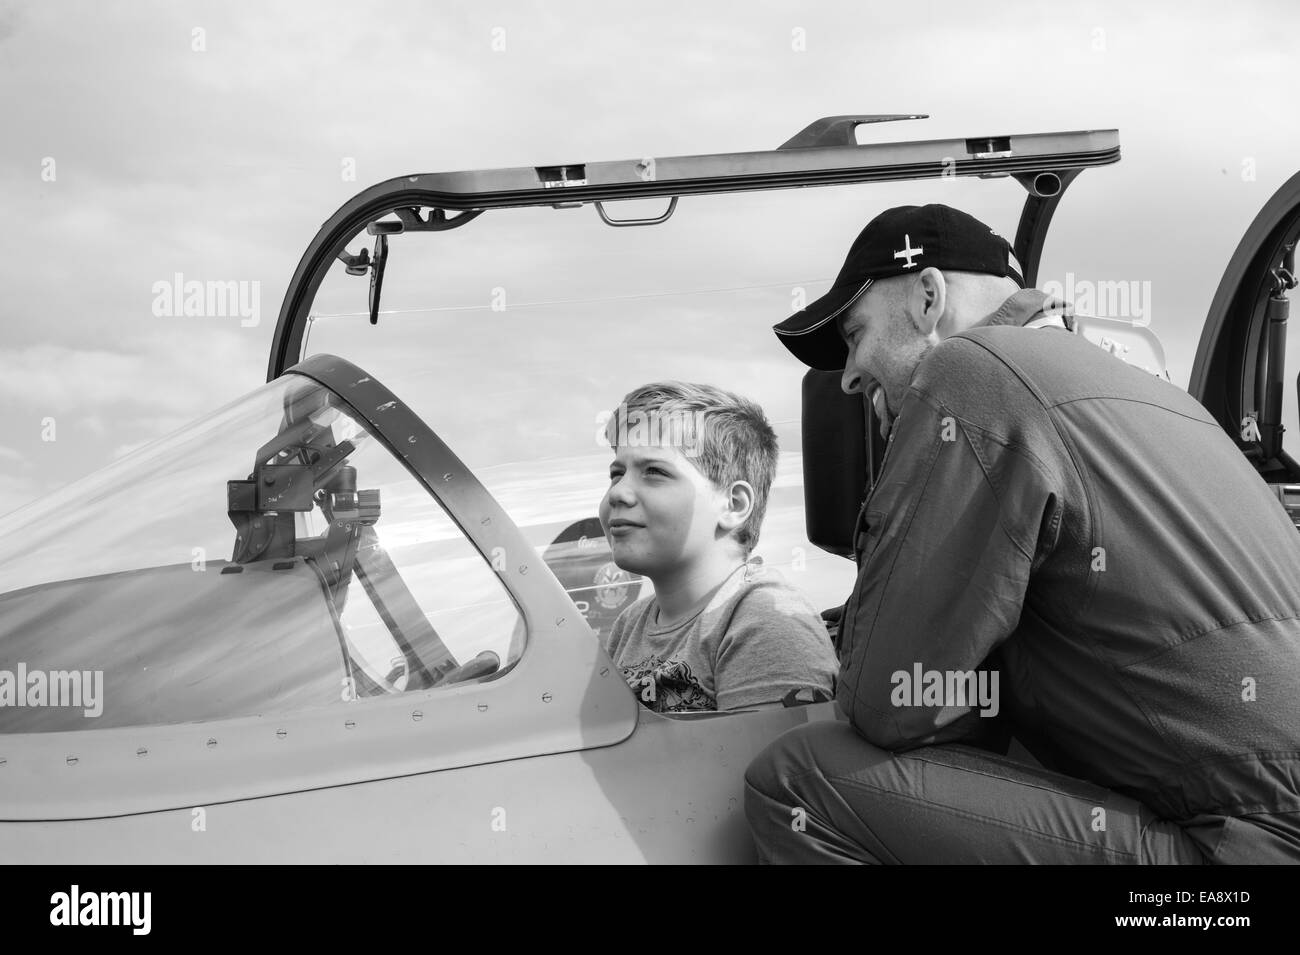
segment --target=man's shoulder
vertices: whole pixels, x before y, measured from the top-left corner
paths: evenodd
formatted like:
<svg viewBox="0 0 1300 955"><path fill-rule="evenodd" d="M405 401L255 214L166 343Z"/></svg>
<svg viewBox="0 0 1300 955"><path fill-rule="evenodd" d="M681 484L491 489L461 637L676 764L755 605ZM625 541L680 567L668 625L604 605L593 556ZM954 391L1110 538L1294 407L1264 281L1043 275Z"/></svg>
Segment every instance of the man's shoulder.
<svg viewBox="0 0 1300 955"><path fill-rule="evenodd" d="M1062 339L1074 339L1073 335L1058 330L1030 329L1014 326L982 326L966 330L941 341L930 350L916 368L910 385L941 401L961 403L962 399L976 395L986 397L994 390L1034 391L1021 366L1026 350L1041 347L1043 336L1056 336Z"/></svg>
<svg viewBox="0 0 1300 955"><path fill-rule="evenodd" d="M954 335L937 345L921 364L935 361L917 378L932 395L978 392L988 398L993 388L1004 392L998 400L1007 401L1010 396L1022 395L1049 409L1080 399L1129 400L1162 407L1209 424L1214 423L1204 408L1181 388L1145 368L1127 362L1079 334L1057 328L1029 328L1009 326L979 326Z"/></svg>
<svg viewBox="0 0 1300 955"><path fill-rule="evenodd" d="M1008 325L979 325L955 334L936 345L929 356L948 362L958 361L964 364L976 364L985 369L999 367L1010 370L1018 358L1028 355L1069 357L1079 352L1091 353L1099 350L1080 335L1063 328Z"/></svg>
<svg viewBox="0 0 1300 955"><path fill-rule="evenodd" d="M1077 384L1087 382L1094 391L1119 386L1136 371L1081 336L1061 328L1037 328L1003 325L974 327L947 338L932 348L917 368L912 384L939 400L960 400L978 395L986 401L994 398L994 394L1021 396L1035 403L1052 404Z"/></svg>

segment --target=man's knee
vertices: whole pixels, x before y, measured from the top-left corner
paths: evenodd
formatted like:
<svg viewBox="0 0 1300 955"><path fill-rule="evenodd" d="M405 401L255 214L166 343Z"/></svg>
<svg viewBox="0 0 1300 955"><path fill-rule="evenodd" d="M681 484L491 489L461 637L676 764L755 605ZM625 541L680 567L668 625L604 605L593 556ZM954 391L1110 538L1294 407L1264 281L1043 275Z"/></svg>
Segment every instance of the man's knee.
<svg viewBox="0 0 1300 955"><path fill-rule="evenodd" d="M787 828L795 811L824 815L843 800L835 790L839 780L890 760L890 755L874 746L857 734L846 721L820 721L793 729L777 738L755 757L746 771L746 812L752 827L774 821Z"/></svg>
<svg viewBox="0 0 1300 955"><path fill-rule="evenodd" d="M772 742L753 759L745 773L745 781L748 787L771 798L778 799L792 795L791 779L803 776L820 765L822 755L829 747L842 745L845 732L855 739L859 739L847 723L835 721L819 721L790 730Z"/></svg>
<svg viewBox="0 0 1300 955"><path fill-rule="evenodd" d="M817 738L825 733L824 723L814 723L793 729L774 740L751 761L745 773L744 810L753 836L760 861L765 863L787 861L791 841L799 829L797 815L801 810L802 797L794 791L790 782L807 774L813 765L812 752L815 742L810 745L807 737Z"/></svg>
<svg viewBox="0 0 1300 955"><path fill-rule="evenodd" d="M745 775L745 812L762 862L836 863L874 861L873 855L844 834L859 829L852 810L837 789L845 776L890 757L863 739L845 722L824 721L799 727L778 738L755 757Z"/></svg>

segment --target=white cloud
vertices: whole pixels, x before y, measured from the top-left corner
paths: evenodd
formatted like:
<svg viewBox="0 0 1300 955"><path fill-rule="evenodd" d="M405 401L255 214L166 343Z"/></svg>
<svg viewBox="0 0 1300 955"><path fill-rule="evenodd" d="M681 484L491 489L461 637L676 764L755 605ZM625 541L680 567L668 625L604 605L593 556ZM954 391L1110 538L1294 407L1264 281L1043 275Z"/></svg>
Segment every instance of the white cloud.
<svg viewBox="0 0 1300 955"><path fill-rule="evenodd" d="M33 501L43 492L43 488L34 481L26 478L0 473L0 516L5 515L22 507Z"/></svg>
<svg viewBox="0 0 1300 955"><path fill-rule="evenodd" d="M12 228L0 234L0 259L12 264L0 307L0 406L17 414L9 443L53 484L221 404L261 383L278 301L309 238L337 206L372 182L406 173L771 148L819 116L877 108L931 111L932 121L866 128L868 142L1119 126L1125 159L1118 167L1090 171L1072 186L1055 219L1044 268L1155 281L1161 311L1155 323L1172 365L1185 378L1217 276L1249 219L1296 165L1295 128L1286 122L1296 5L1238 5L1230 19L1209 3L1097 4L1045 13L1037 0L1009 0L993 19L977 4L934 2L923 24L907 5L802 4L700 5L679 0L613 12L589 0L576 0L562 12L542 5L394 2L360 19L346 0L323 0L306 12L295 5L31 3L0 8L0 87L31 91L4 99L0 183ZM781 209L778 198L800 195L797 214L771 215L775 241L716 197L689 198L663 228L606 230L589 210L488 215L461 232L421 237L428 259L395 243L385 302L397 303L407 275L432 296L471 274L450 300L483 302L486 289L505 281L519 300L733 284L831 276L856 228L882 204L934 196L935 183L797 191L743 197L750 209ZM455 429L501 380L530 389L498 399L525 403L542 389L565 392L555 420L572 422L576 453L595 397L605 407L629 381L615 374L601 336L575 337L572 307L530 314L539 325L558 315L554 338L499 374L468 332L428 337L414 353L458 397L427 407L431 425ZM152 317L150 286L180 270L190 279L261 281L260 326ZM755 299L729 349L754 365L730 387L797 397L798 370L766 330L784 305ZM667 366L709 380L715 352L662 340L637 350L648 377ZM468 458L499 461L504 441L494 433L453 443ZM1002 199L1012 225L1022 197L1014 183L973 183ZM1245 185L1236 174L1244 155L1259 159L1260 181ZM40 420L59 418L58 446L40 447ZM542 452L564 431L547 420L532 435ZM364 281L354 279L343 300L349 309L364 302ZM633 307L613 302L598 317L614 323ZM490 30L506 27L508 51L493 53ZM806 28L807 53L791 50L791 28ZM57 182L39 178L45 156L58 159ZM357 159L357 182L341 180L341 158ZM207 29L207 51L190 50L190 30ZM397 322L386 318L375 334L390 342ZM1106 51L1093 50L1095 29L1105 31ZM717 317L710 299L698 321Z"/></svg>
<svg viewBox="0 0 1300 955"><path fill-rule="evenodd" d="M115 461L150 443L147 439L142 441L133 442L117 446L112 452L112 459Z"/></svg>
<svg viewBox="0 0 1300 955"><path fill-rule="evenodd" d="M94 433L102 432L107 417L141 409L175 411L188 418L220 404L259 382L262 354L235 336L197 330L191 340L174 333L144 341L139 351L122 352L57 344L40 344L0 350L0 400L50 415L79 414L81 424Z"/></svg>
<svg viewBox="0 0 1300 955"><path fill-rule="evenodd" d="M26 455L15 449L4 445L0 445L0 463L7 462L16 464L22 467L30 467L30 462Z"/></svg>

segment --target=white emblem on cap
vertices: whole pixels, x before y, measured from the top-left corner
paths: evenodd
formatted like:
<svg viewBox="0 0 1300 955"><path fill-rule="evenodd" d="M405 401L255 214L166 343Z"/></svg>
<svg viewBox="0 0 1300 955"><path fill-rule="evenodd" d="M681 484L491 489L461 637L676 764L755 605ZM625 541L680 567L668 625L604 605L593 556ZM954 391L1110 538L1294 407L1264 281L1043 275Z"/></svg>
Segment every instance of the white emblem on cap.
<svg viewBox="0 0 1300 955"><path fill-rule="evenodd" d="M910 235L905 233L905 245L904 249L895 252L893 258L898 259L904 258L907 260L904 268L913 268L915 264L912 260L913 256L923 254L924 251L923 247L913 248L910 245Z"/></svg>

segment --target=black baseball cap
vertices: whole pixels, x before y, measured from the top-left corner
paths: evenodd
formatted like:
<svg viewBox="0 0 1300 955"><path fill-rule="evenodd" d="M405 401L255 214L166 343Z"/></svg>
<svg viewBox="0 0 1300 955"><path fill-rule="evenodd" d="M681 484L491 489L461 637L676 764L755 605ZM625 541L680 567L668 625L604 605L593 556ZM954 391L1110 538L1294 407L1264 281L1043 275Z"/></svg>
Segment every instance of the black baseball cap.
<svg viewBox="0 0 1300 955"><path fill-rule="evenodd" d="M921 206L901 206L886 210L868 223L853 243L830 291L773 328L780 340L795 357L816 370L843 370L849 356L835 320L878 279L917 272L929 266L945 271L977 272L1012 278L1023 288L1023 275L1009 243L980 220L941 203Z"/></svg>

